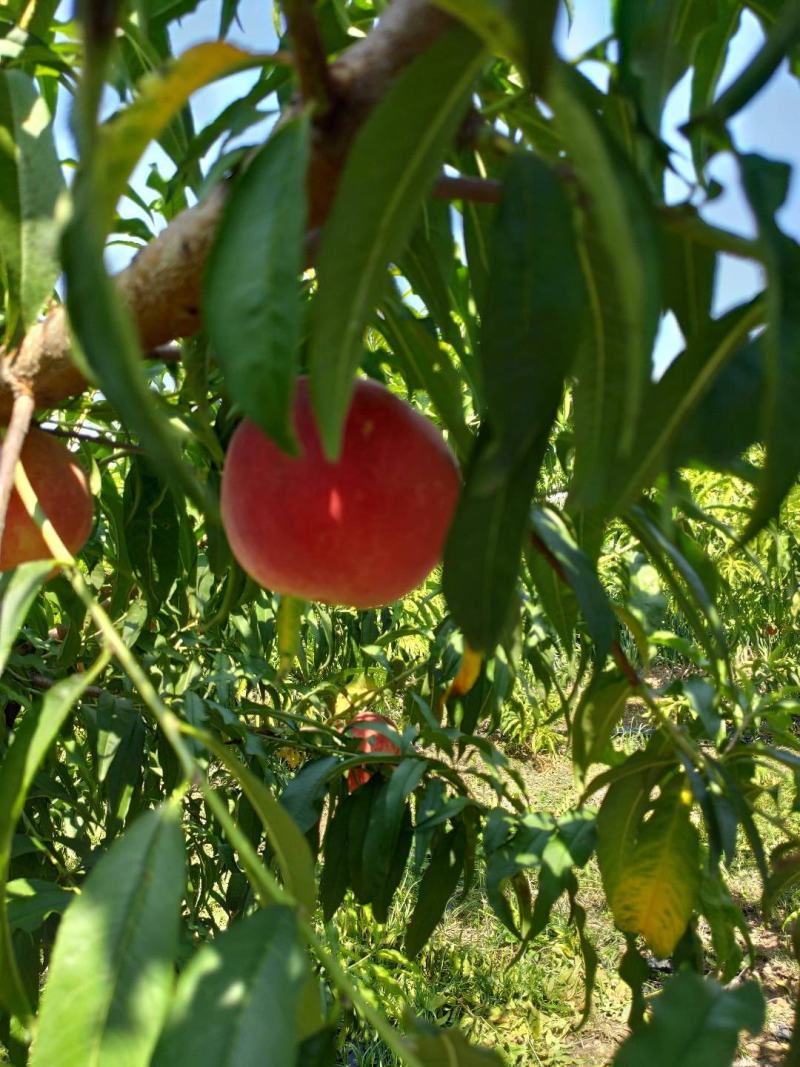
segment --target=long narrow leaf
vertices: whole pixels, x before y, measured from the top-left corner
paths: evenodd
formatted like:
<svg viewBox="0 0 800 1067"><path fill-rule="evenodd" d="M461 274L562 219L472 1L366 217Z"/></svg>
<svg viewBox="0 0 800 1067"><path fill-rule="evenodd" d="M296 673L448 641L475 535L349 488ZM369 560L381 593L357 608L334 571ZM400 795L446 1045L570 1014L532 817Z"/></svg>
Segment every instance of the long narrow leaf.
<svg viewBox="0 0 800 1067"><path fill-rule="evenodd" d="M758 223L761 240L765 250L768 280L766 292L768 327L763 340L767 370L765 400L761 415L767 453L765 467L760 481L758 500L743 538L752 537L776 514L784 498L796 480L800 467L800 437L796 431L795 418L800 406L800 245L781 231L774 220L788 193L790 169L787 165L750 154L740 161L745 190Z"/></svg>
<svg viewBox="0 0 800 1067"><path fill-rule="evenodd" d="M308 965L298 936L296 919L291 909L273 906L259 912L232 926L213 943L205 946L197 953L181 976L169 1020L152 1062L153 1067L261 1067L266 1063L290 1067L295 1061L298 1032L296 1018Z"/></svg>
<svg viewBox="0 0 800 1067"><path fill-rule="evenodd" d="M0 576L0 675L4 670L15 639L39 590L53 569L51 561L37 561L22 565Z"/></svg>
<svg viewBox="0 0 800 1067"><path fill-rule="evenodd" d="M246 52L223 41L196 45L173 62L162 75L151 74L140 83L138 95L132 104L101 129L96 158L96 164L101 191L99 215L107 227L117 201L122 194L135 166L147 147L179 112L196 90L225 75L253 66L261 66L267 57Z"/></svg>
<svg viewBox="0 0 800 1067"><path fill-rule="evenodd" d="M179 909L185 878L184 844L178 807L172 804L141 816L95 867L84 884L81 893L64 915L54 948L30 1062L33 1067L147 1067L168 1008L173 978L173 959L178 947Z"/></svg>
<svg viewBox="0 0 800 1067"><path fill-rule="evenodd" d="M319 291L313 311L310 362L311 390L326 455L336 457L354 375L362 350L362 335L374 307L379 300L389 262L400 253L417 220L419 209L443 162L454 133L467 108L471 86L484 60L478 38L458 27L442 37L406 69L368 119L353 145L322 240L318 258Z"/></svg>
<svg viewBox="0 0 800 1067"><path fill-rule="evenodd" d="M14 832L34 777L71 709L106 664L104 657L95 664L93 669L70 677L60 682L47 693L40 707L27 712L0 767L0 1001L10 1013L24 1020L28 1018L30 1011L20 978L12 948L6 908L6 887Z"/></svg>
<svg viewBox="0 0 800 1067"><path fill-rule="evenodd" d="M54 216L56 202L65 185L54 143L50 113L45 99L37 94L34 80L19 70L0 70L0 244L0 265L3 271L7 305L6 335L13 338L18 324L21 335L33 324L53 290L59 272L58 255L58 231Z"/></svg>
<svg viewBox="0 0 800 1067"><path fill-rule="evenodd" d="M601 125L593 109L594 90L582 76L561 66L553 82L551 97L558 127L587 198L584 235L584 264L594 316L594 336L581 355L575 399L576 445L575 496L584 507L597 505L618 456L630 454L646 383L650 378L651 354L661 308L659 266L655 229L640 179Z"/></svg>
<svg viewBox="0 0 800 1067"><path fill-rule="evenodd" d="M293 423L293 390L298 358L302 309L299 279L303 264L303 242L305 226L305 176L309 146L310 125L306 116L283 126L260 151L233 188L207 269L204 312L209 334L231 395L245 413L284 450L296 454L297 448Z"/></svg>

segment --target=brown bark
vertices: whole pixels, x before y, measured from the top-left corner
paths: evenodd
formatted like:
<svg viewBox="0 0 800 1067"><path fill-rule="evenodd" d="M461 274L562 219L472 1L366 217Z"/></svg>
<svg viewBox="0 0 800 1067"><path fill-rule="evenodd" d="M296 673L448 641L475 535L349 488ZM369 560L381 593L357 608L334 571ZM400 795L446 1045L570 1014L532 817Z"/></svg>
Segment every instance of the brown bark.
<svg viewBox="0 0 800 1067"><path fill-rule="evenodd" d="M394 0L371 33L348 49L329 69L337 98L317 123L309 175L310 226L318 226L324 219L332 201L341 168L354 135L375 102L380 99L397 73L445 29L450 20L425 0ZM204 268L225 200L225 185L220 186L201 204L179 215L117 278L119 288L136 324L144 352L198 330L201 325L201 293ZM29 331L18 351L0 358L0 423L7 421L13 403L14 383L32 392L38 408L51 407L86 388L86 382L72 360L69 330L64 309L58 306Z"/></svg>

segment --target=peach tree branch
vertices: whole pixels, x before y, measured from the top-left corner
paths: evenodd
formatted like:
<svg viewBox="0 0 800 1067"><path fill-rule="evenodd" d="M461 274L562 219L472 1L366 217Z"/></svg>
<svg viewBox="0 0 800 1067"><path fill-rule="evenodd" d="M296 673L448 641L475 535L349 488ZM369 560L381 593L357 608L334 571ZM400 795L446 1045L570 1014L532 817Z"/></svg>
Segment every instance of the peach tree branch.
<svg viewBox="0 0 800 1067"><path fill-rule="evenodd" d="M335 104L316 129L309 178L310 202L319 206L317 220L312 209L312 228L324 221L346 153L361 123L401 69L443 32L451 20L425 0L394 0L371 32L348 49L330 66L329 73L335 89ZM116 279L120 292L131 313L144 352L197 332L201 327L201 295L204 270L226 199L227 183L222 183L200 204L176 217ZM50 408L86 389L86 381L73 359L70 333L64 308L59 305L29 331L17 351L0 353L0 426L10 418L16 381L33 395L37 407Z"/></svg>

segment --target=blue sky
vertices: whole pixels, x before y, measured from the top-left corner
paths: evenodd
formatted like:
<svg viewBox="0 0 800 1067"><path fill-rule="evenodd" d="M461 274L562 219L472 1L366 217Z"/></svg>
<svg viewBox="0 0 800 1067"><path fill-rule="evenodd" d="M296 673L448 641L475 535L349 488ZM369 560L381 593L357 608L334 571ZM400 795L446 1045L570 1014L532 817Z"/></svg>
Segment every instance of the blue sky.
<svg viewBox="0 0 800 1067"><path fill-rule="evenodd" d="M800 139L790 131L800 129L800 84L783 67L731 125L738 148L791 162L796 169L800 164ZM564 56L571 58L581 54L611 30L611 0L575 0L575 19L568 34L565 18L560 21L557 46ZM722 155L712 163L711 174L725 187L723 195L703 209L707 220L747 236L753 233L753 221L740 190L733 159ZM238 23L232 27L228 39L252 51L273 51L277 44L271 20L271 5L261 0L241 0ZM721 258L714 306L718 313L749 297L763 285L757 266L725 256ZM258 76L252 71L235 75L197 92L191 102L198 129L203 127L234 99L247 91ZM171 34L177 52L216 36L221 0L201 0L196 12L175 24ZM732 46L721 84L723 89L745 67L764 39L756 18L746 12ZM671 93L661 134L675 151L676 167L689 158L688 146L677 130L688 114L689 75ZM657 374L682 347L682 339L673 319L663 322L654 361ZM778 219L785 230L800 240L800 183L795 172L788 199ZM135 183L141 185L153 163L166 175L173 171L170 162L157 146L152 146L136 170ZM65 109L57 116L57 135L63 155L72 154ZM127 248L115 248L109 252L109 265L118 271L134 253ZM671 183L670 194L677 200L686 198L686 187L677 179ZM258 128L251 128L241 139L249 144L258 139ZM587 65L587 73L602 74L594 65Z"/></svg>

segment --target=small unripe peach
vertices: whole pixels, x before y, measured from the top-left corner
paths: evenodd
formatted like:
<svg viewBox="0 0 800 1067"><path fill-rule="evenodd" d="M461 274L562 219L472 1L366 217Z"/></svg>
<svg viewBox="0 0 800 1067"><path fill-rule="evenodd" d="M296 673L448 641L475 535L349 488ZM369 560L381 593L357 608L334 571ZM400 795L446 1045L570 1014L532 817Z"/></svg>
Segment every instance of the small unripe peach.
<svg viewBox="0 0 800 1067"><path fill-rule="evenodd" d="M400 754L400 748L396 743L384 734L368 725L370 723L378 723L396 729L391 720L381 714L369 711L365 711L357 714L349 724L345 727L343 732L349 736L361 739L358 746L358 750L365 753L383 753ZM363 767L356 766L347 772L348 789L351 793L360 786L365 784L371 779L373 772Z"/></svg>
<svg viewBox="0 0 800 1067"><path fill-rule="evenodd" d="M93 521L93 502L85 472L64 445L50 434L31 428L28 432L19 457L44 512L69 551L74 554L82 548L89 536ZM36 523L28 514L15 489L10 498L0 553L0 571L9 570L25 562L50 558L51 554Z"/></svg>
<svg viewBox="0 0 800 1067"><path fill-rule="evenodd" d="M265 588L304 599L365 608L391 603L419 585L439 561L459 491L459 476L455 458L436 427L409 405L372 380L357 380L348 412L339 460L329 463L323 453L310 402L307 378L300 378L295 395L294 421L301 454L289 457L247 418L235 431L227 453L221 488L222 517L232 550L242 567Z"/></svg>

